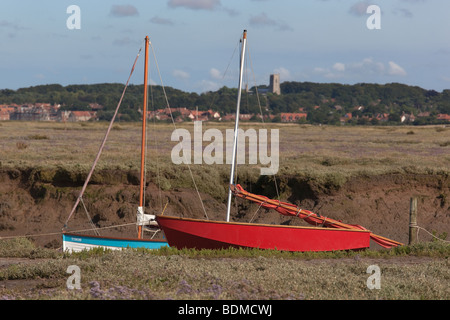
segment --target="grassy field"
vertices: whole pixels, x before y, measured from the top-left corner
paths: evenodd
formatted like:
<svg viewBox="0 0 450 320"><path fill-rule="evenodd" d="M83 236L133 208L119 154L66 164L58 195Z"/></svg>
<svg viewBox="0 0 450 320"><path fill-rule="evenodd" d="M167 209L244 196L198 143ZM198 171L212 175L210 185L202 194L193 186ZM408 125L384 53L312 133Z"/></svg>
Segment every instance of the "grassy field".
<svg viewBox="0 0 450 320"><path fill-rule="evenodd" d="M70 255L36 246L25 238L10 240L0 240L0 299L200 299L204 300L275 299L347 299L352 300L371 299L405 300L450 298L450 246L443 242L429 242L390 250L321 254L306 253L300 254L254 250L197 251L168 249L149 251L104 252L99 250ZM244 123L243 128L279 129L280 137L279 177L293 175L318 182L324 185L339 187L352 177L399 173L406 173L448 176L450 172L450 127L355 127L313 126L290 124L266 124ZM72 123L0 122L0 169L30 169L37 171L42 182L50 182L62 171L82 182L93 162L106 131L108 123ZM172 149L178 142L169 141L174 127L168 124L149 124L148 142L152 144L149 150L148 170L151 179L159 172L158 184L165 190L181 186L193 188L186 166L173 164L170 155ZM113 128L97 170L120 170L127 172L139 170L141 129L138 123L117 123ZM190 166L199 189L219 199L224 199L229 170L229 165L194 165ZM81 290L68 290L65 284L69 276L66 268L71 265L79 266L81 271ZM247 181L260 180L259 165L241 165L238 170L238 176ZM381 268L381 289L367 288L368 269L372 264ZM233 123L203 123L203 130L216 128L222 131L233 127ZM176 126L192 131L193 123L183 123Z"/></svg>
<svg viewBox="0 0 450 320"><path fill-rule="evenodd" d="M382 126L375 127L369 126L356 127L340 126L315 126L291 124L278 124L242 123L242 129L254 128L279 129L279 168L278 175L294 175L316 180L321 183L340 186L351 177L395 173L450 174L450 128L440 126L414 127L398 126L394 127ZM32 122L0 122L0 166L4 168L39 168L51 177L58 168L77 173L87 173L94 160L106 131L108 123L54 123ZM171 141L171 135L175 128L172 124L150 123L147 140L149 145L147 167L150 174L160 173L160 184L162 188L185 186L192 187L192 182L187 172L187 166L173 164L171 160L171 151L179 141ZM99 171L103 169L138 170L140 163L140 151L141 129L139 123L117 123L113 128L97 167ZM227 182L229 173L229 165L205 165L191 164L191 169L201 190L210 193L217 181ZM259 178L261 165L238 165L238 176L249 181L254 181ZM234 128L232 123L204 122L203 131L212 128L220 129L225 138L225 130ZM193 138L193 123L180 123L176 127L189 129ZM204 146L210 143L204 141Z"/></svg>
<svg viewBox="0 0 450 320"><path fill-rule="evenodd" d="M28 260L0 267L0 285L0 299L63 299L96 300L123 299L226 300L309 300L313 299L366 300L380 299L395 300L448 300L450 296L450 246L440 241L398 248L388 251L343 252L329 253L296 253L256 250L180 250L169 248L154 250L137 250L111 251L95 250L68 255L42 248L37 248L26 239L0 241L0 262L5 257ZM80 289L67 289L67 281L71 273L66 270L71 264L80 267ZM378 266L380 274L379 288L368 287L368 280L372 273L369 266ZM21 284L12 287L7 284L13 280Z"/></svg>

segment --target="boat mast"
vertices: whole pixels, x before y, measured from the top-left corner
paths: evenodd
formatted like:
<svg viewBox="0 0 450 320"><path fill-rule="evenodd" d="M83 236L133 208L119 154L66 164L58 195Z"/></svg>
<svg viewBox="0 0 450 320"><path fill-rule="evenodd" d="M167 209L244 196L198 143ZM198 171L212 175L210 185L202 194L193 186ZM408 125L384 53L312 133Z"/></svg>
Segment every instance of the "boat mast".
<svg viewBox="0 0 450 320"><path fill-rule="evenodd" d="M150 37L146 36L145 41L145 52L144 75L144 92L143 109L142 120L143 118L142 129L141 154L141 162L140 185L139 209L143 211L144 203L144 194L145 172L145 157L146 135L146 129L147 107L147 102L148 83L147 85L148 77L148 58L149 38ZM141 239L142 237L142 227L140 224L138 227L138 238Z"/></svg>
<svg viewBox="0 0 450 320"><path fill-rule="evenodd" d="M229 222L230 218L231 203L232 193L230 186L234 185L234 179L236 159L238 136L239 117L240 111L240 104L241 98L242 84L244 65L245 52L246 44L246 37L248 31L244 30L243 34L241 54L240 61L240 71L239 82L237 103L236 112L235 123L234 136L234 140L232 158L230 177L229 190L228 197L227 210L227 214L226 221Z"/></svg>

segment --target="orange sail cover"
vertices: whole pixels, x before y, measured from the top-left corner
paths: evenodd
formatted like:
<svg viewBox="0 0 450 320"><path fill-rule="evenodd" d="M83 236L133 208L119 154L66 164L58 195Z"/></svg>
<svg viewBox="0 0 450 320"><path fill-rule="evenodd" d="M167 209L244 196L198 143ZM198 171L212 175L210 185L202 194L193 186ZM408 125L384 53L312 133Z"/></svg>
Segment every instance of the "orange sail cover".
<svg viewBox="0 0 450 320"><path fill-rule="evenodd" d="M257 203L262 207L268 209L273 209L283 215L290 216L295 216L301 218L311 225L352 230L368 230L360 225L347 224L343 223L342 222L318 215L310 211L302 209L293 204L282 202L278 200L273 200L263 196L253 194L246 191L239 185L230 185L232 192L237 196L251 201ZM390 248L402 245L402 243L371 233L370 234L371 239L384 248Z"/></svg>

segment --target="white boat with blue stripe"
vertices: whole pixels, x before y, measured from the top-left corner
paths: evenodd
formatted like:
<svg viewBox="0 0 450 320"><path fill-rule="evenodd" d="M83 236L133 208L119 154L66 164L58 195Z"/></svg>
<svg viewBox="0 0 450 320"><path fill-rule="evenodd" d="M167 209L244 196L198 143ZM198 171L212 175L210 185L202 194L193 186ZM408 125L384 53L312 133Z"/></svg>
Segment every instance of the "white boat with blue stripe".
<svg viewBox="0 0 450 320"><path fill-rule="evenodd" d="M132 248L158 249L165 246L169 246L166 240L153 240L125 238L119 238L95 236L82 235L74 233L63 233L63 251L70 253L93 249L91 248L101 247L105 249L116 250Z"/></svg>
<svg viewBox="0 0 450 320"><path fill-rule="evenodd" d="M93 165L87 177L80 193L64 226L62 238L64 252L77 252L98 247L115 250L129 248L138 248L157 249L163 247L169 246L163 235L162 237L154 238L160 230L154 215L144 213L145 174L146 138L147 101L148 81L148 67L149 37L145 37L145 59L144 82L144 97L142 117L141 165L139 203L137 210L136 222L127 224L136 224L138 234L137 238L123 238L100 236L99 230L89 218L92 228L90 229L95 235L82 234L72 230L68 229L68 222L76 210L81 201L88 217L89 215L83 202L82 197L98 161L119 110L119 108L127 88L141 50L140 49L132 67L129 77L110 123L107 131ZM144 239L144 231L149 230L153 232L153 236L148 239Z"/></svg>

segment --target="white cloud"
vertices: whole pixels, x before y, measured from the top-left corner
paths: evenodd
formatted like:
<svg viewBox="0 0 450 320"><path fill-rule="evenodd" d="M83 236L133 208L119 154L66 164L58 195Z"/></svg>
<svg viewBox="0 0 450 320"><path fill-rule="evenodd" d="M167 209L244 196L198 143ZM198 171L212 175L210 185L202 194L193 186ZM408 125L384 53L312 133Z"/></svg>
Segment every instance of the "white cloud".
<svg viewBox="0 0 450 320"><path fill-rule="evenodd" d="M367 77L368 76L406 76L407 72L400 66L393 61L389 61L386 65L382 62L374 60L373 58L369 57L359 61L346 63L336 62L331 68L317 67L313 68L312 72L317 75L321 75L326 78L333 79L355 76Z"/></svg>
<svg viewBox="0 0 450 320"><path fill-rule="evenodd" d="M173 8L180 7L184 7L188 9L197 10L213 10L219 8L221 5L220 0L171 0L168 2L168 6Z"/></svg>
<svg viewBox="0 0 450 320"><path fill-rule="evenodd" d="M260 13L259 15L253 16L250 19L250 24L256 26L271 26L276 25L276 24L275 20L269 18L266 13Z"/></svg>
<svg viewBox="0 0 450 320"><path fill-rule="evenodd" d="M291 74L289 70L283 67L279 67L279 68L274 69L274 73L280 75L280 79L282 79L281 81L291 80L292 79Z"/></svg>
<svg viewBox="0 0 450 320"><path fill-rule="evenodd" d="M287 24L285 22L279 21L269 18L267 14L264 12L250 18L250 25L258 27L263 27L272 26L277 27L278 30L292 30L292 28Z"/></svg>
<svg viewBox="0 0 450 320"><path fill-rule="evenodd" d="M188 74L187 72L177 69L175 69L172 73L173 76L179 79L186 79L190 78L189 72Z"/></svg>
<svg viewBox="0 0 450 320"><path fill-rule="evenodd" d="M346 71L345 70L345 64L341 63L337 62L339 63L335 63L333 66L333 70L340 72Z"/></svg>
<svg viewBox="0 0 450 320"><path fill-rule="evenodd" d="M390 75L399 76L406 76L406 74L407 74L405 70L397 64L391 61L389 61L389 68L388 72Z"/></svg>
<svg viewBox="0 0 450 320"><path fill-rule="evenodd" d="M314 73L321 74L319 73L324 73L328 72L326 68L319 67L315 67L313 70Z"/></svg>
<svg viewBox="0 0 450 320"><path fill-rule="evenodd" d="M357 16L362 16L366 14L367 13L367 9L370 4L366 1L359 1L352 6L350 7L349 12L350 13Z"/></svg>
<svg viewBox="0 0 450 320"><path fill-rule="evenodd" d="M216 91L220 88L220 85L217 83L213 81L209 80L200 80L202 81L198 82L196 86L201 92Z"/></svg>
<svg viewBox="0 0 450 320"><path fill-rule="evenodd" d="M164 25L174 25L174 22L172 20L164 18L162 18L158 16L155 16L150 19L150 22L157 24Z"/></svg>
<svg viewBox="0 0 450 320"><path fill-rule="evenodd" d="M239 14L236 10L232 9L222 6L220 0L169 0L168 6L172 8L184 7L185 9L196 10L220 11L226 12L231 16L235 16Z"/></svg>
<svg viewBox="0 0 450 320"><path fill-rule="evenodd" d="M218 80L222 79L223 78L222 74L219 70L215 68L211 68L209 72L211 78Z"/></svg>
<svg viewBox="0 0 450 320"><path fill-rule="evenodd" d="M374 61L374 59L372 58L364 58L362 61L356 62L351 63L347 64L346 69L351 72L356 73L382 75L385 71L385 67L383 63L381 62Z"/></svg>
<svg viewBox="0 0 450 320"><path fill-rule="evenodd" d="M113 5L111 8L110 15L116 17L120 17L135 16L139 15L138 12L138 10L132 5Z"/></svg>

